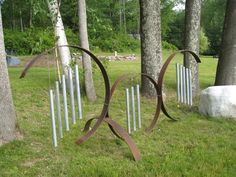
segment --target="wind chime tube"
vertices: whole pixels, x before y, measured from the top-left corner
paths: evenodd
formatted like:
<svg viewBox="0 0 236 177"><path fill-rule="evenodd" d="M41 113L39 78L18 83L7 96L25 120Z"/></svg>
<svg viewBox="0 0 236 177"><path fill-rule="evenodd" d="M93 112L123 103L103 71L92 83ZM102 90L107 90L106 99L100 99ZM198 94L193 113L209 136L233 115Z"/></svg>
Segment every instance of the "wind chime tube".
<svg viewBox="0 0 236 177"><path fill-rule="evenodd" d="M65 121L66 131L69 131L69 126L68 115L67 100L66 85L65 79L65 75L62 75L62 88L63 98L64 112Z"/></svg>
<svg viewBox="0 0 236 177"><path fill-rule="evenodd" d="M126 88L126 109L127 121L127 125L128 133L131 134L131 130L130 119L130 106L129 102L130 98L129 100L130 96L129 95L129 90L130 89Z"/></svg>
<svg viewBox="0 0 236 177"><path fill-rule="evenodd" d="M183 68L182 70L183 66L181 64L180 67L180 103L183 103L183 73L182 75Z"/></svg>
<svg viewBox="0 0 236 177"><path fill-rule="evenodd" d="M77 99L78 109L79 119L82 119L82 111L81 100L80 87L79 76L79 72L78 65L75 65L75 81L76 87Z"/></svg>
<svg viewBox="0 0 236 177"><path fill-rule="evenodd" d="M193 103L192 100L192 74L190 68L189 71L189 81L190 95L190 105L191 107Z"/></svg>
<svg viewBox="0 0 236 177"><path fill-rule="evenodd" d="M176 77L177 91L177 101L180 102L180 66L178 62L176 65Z"/></svg>
<svg viewBox="0 0 236 177"><path fill-rule="evenodd" d="M75 111L74 95L74 88L73 83L72 70L73 69L69 68L69 86L70 92L71 106L72 123L75 124L76 124Z"/></svg>
<svg viewBox="0 0 236 177"><path fill-rule="evenodd" d="M182 69L183 79L183 103L186 104L186 80L185 76L186 76L185 72L185 68L183 65Z"/></svg>
<svg viewBox="0 0 236 177"><path fill-rule="evenodd" d="M61 114L60 101L59 85L59 83L57 80L55 83L55 94L56 98L55 96L56 102L56 106L58 121L58 126L59 134L60 138L63 138L62 122L61 118Z"/></svg>
<svg viewBox="0 0 236 177"><path fill-rule="evenodd" d="M140 88L138 84L136 86L137 100L137 105L138 119L138 128L141 128L141 118L140 103L140 91L139 90Z"/></svg>
<svg viewBox="0 0 236 177"><path fill-rule="evenodd" d="M186 84L187 94L187 98L186 96L187 100L187 105L190 105L190 100L189 97L190 99L189 94L190 90L189 85L189 70L190 69L186 68Z"/></svg>
<svg viewBox="0 0 236 177"><path fill-rule="evenodd" d="M131 92L132 106L132 110L133 124L133 128L135 132L136 130L136 121L135 108L135 104L134 91L134 87L131 87Z"/></svg>
<svg viewBox="0 0 236 177"><path fill-rule="evenodd" d="M50 107L51 119L52 129L52 133L53 143L54 147L57 147L57 145L58 147L57 142L56 127L55 122L54 105L53 92L51 88L49 92L50 102Z"/></svg>

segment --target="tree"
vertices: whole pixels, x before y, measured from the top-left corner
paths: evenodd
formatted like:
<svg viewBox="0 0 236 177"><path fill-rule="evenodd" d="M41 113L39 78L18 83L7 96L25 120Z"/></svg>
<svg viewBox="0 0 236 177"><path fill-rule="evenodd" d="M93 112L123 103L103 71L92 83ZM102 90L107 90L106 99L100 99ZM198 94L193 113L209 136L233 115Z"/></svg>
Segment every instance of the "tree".
<svg viewBox="0 0 236 177"><path fill-rule="evenodd" d="M209 40L210 46L209 44L209 49L207 52L207 54L214 55L219 54L221 42L223 28L222 28L224 21L225 12L226 0L204 0L202 3L201 23L201 25L203 28L206 35Z"/></svg>
<svg viewBox="0 0 236 177"><path fill-rule="evenodd" d="M4 143L8 142L14 139L15 137L16 122L16 118L13 103L10 85L6 61L6 56L4 42L3 30L2 21L1 9L1 5L3 2L3 0L0 0L0 145Z"/></svg>
<svg viewBox="0 0 236 177"><path fill-rule="evenodd" d="M154 78L153 79L157 80L162 64L162 60L161 39L161 29L160 8L160 0L150 0L148 1L144 0L140 0L140 13L141 27L140 25L141 33L141 72L149 75ZM156 93L153 86L147 78L143 77L142 78L141 80L142 84L142 93L146 96L153 97L157 94Z"/></svg>
<svg viewBox="0 0 236 177"><path fill-rule="evenodd" d="M56 36L57 44L59 46L68 45L63 23L59 9L59 6L57 0L47 0L47 2L50 14L51 14L51 19L53 23L55 36ZM68 76L68 68L70 64L71 60L71 57L70 52L68 47L59 47L58 49L60 58L61 58L63 70L67 78Z"/></svg>
<svg viewBox="0 0 236 177"><path fill-rule="evenodd" d="M200 28L200 24L201 4L201 0L186 0L185 11L185 39L184 46L185 44L185 49L191 50L197 54L198 56L199 54L199 44ZM198 68L198 64L191 55L192 54L186 53L184 56L184 63L185 67L190 68L192 72L192 76L193 82L192 86L193 92L193 96L197 95L199 91L199 87Z"/></svg>
<svg viewBox="0 0 236 177"><path fill-rule="evenodd" d="M236 85L236 1L234 0L229 0L227 1L226 10L224 24L223 34L222 38L221 51L217 68L216 76L215 85Z"/></svg>
<svg viewBox="0 0 236 177"><path fill-rule="evenodd" d="M96 99L96 95L94 85L93 83L92 72L91 60L89 56L84 52L82 53L82 57L84 72L84 77L86 94L90 102L91 101L95 101ZM78 0L78 7L79 25L80 43L81 47L86 49L89 50L89 46L87 28L87 19L86 8L86 4L85 0Z"/></svg>

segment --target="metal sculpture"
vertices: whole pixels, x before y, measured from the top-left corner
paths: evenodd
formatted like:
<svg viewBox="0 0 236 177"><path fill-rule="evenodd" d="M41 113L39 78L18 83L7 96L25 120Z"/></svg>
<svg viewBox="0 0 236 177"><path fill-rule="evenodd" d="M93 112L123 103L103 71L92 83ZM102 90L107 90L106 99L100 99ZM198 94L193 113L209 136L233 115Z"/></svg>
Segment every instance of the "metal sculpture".
<svg viewBox="0 0 236 177"><path fill-rule="evenodd" d="M105 91L104 104L101 112L99 116L88 120L85 125L84 128L85 135L78 139L76 142L79 145L89 139L96 131L99 127L103 121L107 123L112 132L119 138L126 142L129 147L131 151L135 161L141 160L141 155L138 149L133 141L127 132L117 123L113 120L109 114L109 104L116 89L121 81L129 77L126 75L119 77L114 83L110 89L110 85L109 78L105 69L102 64L96 56L89 51L85 49L78 46L64 45L66 46L58 46L61 47L69 47L73 48L78 49L86 53L95 61L99 68L102 74L105 85ZM178 53L184 53L188 52L188 53L192 54L196 61L196 62L200 63L200 59L194 52L187 50L181 50L170 55L164 64L162 68L157 82L152 78L148 75L143 73L141 75L148 78L155 88L157 95L157 100L158 100L154 117L150 125L146 130L147 132L151 132L155 126L159 117L161 110L166 116L172 120L177 120L170 116L165 107L163 100L162 90L163 80L165 73L167 68L170 63ZM50 49L34 58L26 67L19 78L23 78L26 74L28 70L35 62L37 60L43 55L55 49L57 47L53 47L55 48ZM90 131L91 122L96 119L97 120L95 124Z"/></svg>

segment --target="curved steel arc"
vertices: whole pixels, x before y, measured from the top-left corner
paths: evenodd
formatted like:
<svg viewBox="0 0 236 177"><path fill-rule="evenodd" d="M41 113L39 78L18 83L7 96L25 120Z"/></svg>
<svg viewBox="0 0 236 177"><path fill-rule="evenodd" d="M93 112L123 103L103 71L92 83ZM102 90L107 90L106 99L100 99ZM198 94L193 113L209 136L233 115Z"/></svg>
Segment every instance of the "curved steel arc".
<svg viewBox="0 0 236 177"><path fill-rule="evenodd" d="M169 56L164 64L161 69L158 80L157 84L158 86L158 95L160 95L160 97L158 97L158 103L162 103L161 105L163 112L168 114L163 101L162 89L163 85L163 79L168 66L170 63L178 53L188 53L192 54L197 63L201 63L201 61L199 57L192 51L188 50L182 50L175 52ZM146 131L149 132L151 132L156 124L158 118L156 119L154 118L150 125L147 129ZM176 119L174 119L169 116L168 117L170 118L174 120Z"/></svg>
<svg viewBox="0 0 236 177"><path fill-rule="evenodd" d="M129 148L133 155L135 161L141 160L141 155L137 147L133 141L130 137L128 133L117 123L110 118L105 118L104 120L109 126L113 128L115 132L119 132L119 137L123 137L122 138L127 144Z"/></svg>
<svg viewBox="0 0 236 177"><path fill-rule="evenodd" d="M78 46L70 45L63 45L58 47L69 47L81 50L86 53L95 61L102 73L105 85L105 95L103 108L99 117L97 121L91 130L86 133L86 134L76 141L77 144L81 144L82 143L91 137L95 132L102 122L103 120L106 116L108 109L110 98L109 100L110 94L110 84L108 76L106 71L102 64L96 56L86 49L82 48ZM32 65L42 56L57 48L57 47L53 47L53 48L46 51L34 58L26 67L23 71L20 77L21 78L23 78Z"/></svg>

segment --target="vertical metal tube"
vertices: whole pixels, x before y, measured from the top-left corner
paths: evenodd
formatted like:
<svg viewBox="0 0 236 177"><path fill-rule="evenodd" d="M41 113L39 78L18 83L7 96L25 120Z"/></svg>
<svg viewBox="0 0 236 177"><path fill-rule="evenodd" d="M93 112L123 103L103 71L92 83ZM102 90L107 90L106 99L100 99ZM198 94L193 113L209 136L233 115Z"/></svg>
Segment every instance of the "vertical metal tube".
<svg viewBox="0 0 236 177"><path fill-rule="evenodd" d="M177 101L180 102L180 66L178 62L176 65L176 78L177 92Z"/></svg>
<svg viewBox="0 0 236 177"><path fill-rule="evenodd" d="M141 118L140 103L140 93L139 88L140 90L139 85L136 85L136 89L137 99L137 105L138 119L138 128L141 128Z"/></svg>
<svg viewBox="0 0 236 177"><path fill-rule="evenodd" d="M60 99L59 84L59 83L57 80L55 83L55 92L56 106L57 114L58 122L58 126L59 134L60 138L63 138L62 122L61 117L61 112Z"/></svg>
<svg viewBox="0 0 236 177"><path fill-rule="evenodd" d="M69 86L70 92L71 106L72 121L73 124L76 124L75 114L75 110L74 95L74 88L73 83L72 70L73 69L69 68Z"/></svg>
<svg viewBox="0 0 236 177"><path fill-rule="evenodd" d="M189 81L190 95L190 105L191 107L193 103L192 98L192 76L190 68L189 71Z"/></svg>
<svg viewBox="0 0 236 177"><path fill-rule="evenodd" d="M126 109L127 121L127 125L128 133L131 134L131 130L130 119L130 106L129 102L130 98L129 94L129 90L130 89L126 88Z"/></svg>
<svg viewBox="0 0 236 177"><path fill-rule="evenodd" d="M56 131L55 118L54 109L54 105L53 92L51 88L49 92L50 102L50 107L51 119L52 129L52 133L53 143L54 147L57 147L57 138Z"/></svg>
<svg viewBox="0 0 236 177"><path fill-rule="evenodd" d="M136 121L135 108L135 104L134 91L134 87L131 87L131 92L132 106L132 110L133 122L133 126L135 132L136 130Z"/></svg>
<svg viewBox="0 0 236 177"><path fill-rule="evenodd" d="M183 103L183 73L182 75L183 68L182 70L183 66L181 64L180 67L180 102Z"/></svg>
<svg viewBox="0 0 236 177"><path fill-rule="evenodd" d="M69 131L69 126L68 115L67 100L66 86L65 75L62 75L62 89L63 99L64 113L65 122L66 130Z"/></svg>
<svg viewBox="0 0 236 177"><path fill-rule="evenodd" d="M82 111L81 100L80 87L79 76L79 72L78 65L75 65L75 81L76 87L77 99L78 109L79 119L82 119Z"/></svg>
<svg viewBox="0 0 236 177"><path fill-rule="evenodd" d="M185 72L185 68L183 65L182 69L183 81L183 103L186 104L186 80L185 76L186 76Z"/></svg>
<svg viewBox="0 0 236 177"><path fill-rule="evenodd" d="M189 70L190 69L186 68L186 89L187 93L186 97L187 101L187 104L190 105L189 92L190 91L189 84Z"/></svg>

